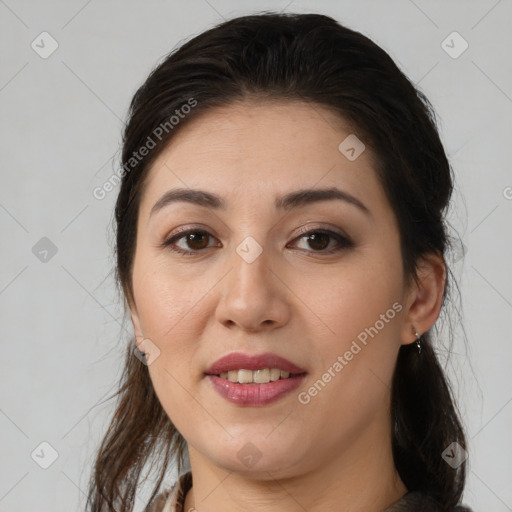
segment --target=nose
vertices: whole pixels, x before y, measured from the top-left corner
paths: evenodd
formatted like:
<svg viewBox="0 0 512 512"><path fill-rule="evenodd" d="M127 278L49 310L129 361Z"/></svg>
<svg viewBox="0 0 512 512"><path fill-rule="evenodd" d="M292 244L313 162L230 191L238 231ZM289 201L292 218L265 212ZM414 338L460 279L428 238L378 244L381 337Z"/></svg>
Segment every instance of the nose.
<svg viewBox="0 0 512 512"><path fill-rule="evenodd" d="M290 303L291 291L287 288L282 270L280 275L279 266L276 262L272 262L268 250L264 249L254 261L246 260L235 251L231 255L228 263L230 270L225 278L219 283L220 289L220 297L216 310L216 319L225 326L232 329L236 326L246 331L253 331L267 330L281 327L289 321L290 315Z"/></svg>

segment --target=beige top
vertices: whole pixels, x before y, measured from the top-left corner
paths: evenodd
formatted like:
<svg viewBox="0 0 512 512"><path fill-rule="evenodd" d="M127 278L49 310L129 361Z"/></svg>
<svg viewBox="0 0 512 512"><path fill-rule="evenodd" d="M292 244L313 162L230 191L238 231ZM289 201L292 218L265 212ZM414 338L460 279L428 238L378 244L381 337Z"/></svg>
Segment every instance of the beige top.
<svg viewBox="0 0 512 512"><path fill-rule="evenodd" d="M147 512L190 512L183 510L184 506L185 496L192 486L192 473L189 471L180 476L172 488L159 494L149 508ZM420 492L414 492L410 491L384 511L382 512L440 512L440 509L432 499ZM469 508L458 506L453 509L453 512L472 512Z"/></svg>

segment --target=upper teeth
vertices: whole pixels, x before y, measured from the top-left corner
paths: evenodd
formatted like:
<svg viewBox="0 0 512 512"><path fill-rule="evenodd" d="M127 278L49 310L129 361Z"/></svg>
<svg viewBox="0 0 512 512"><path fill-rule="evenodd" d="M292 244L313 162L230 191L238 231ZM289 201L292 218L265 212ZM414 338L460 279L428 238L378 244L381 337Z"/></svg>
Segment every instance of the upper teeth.
<svg viewBox="0 0 512 512"><path fill-rule="evenodd" d="M228 380L234 383L266 383L276 381L281 378L284 379L290 377L290 372L274 368L267 368L254 371L244 369L236 370L232 370L228 372L221 372L220 377Z"/></svg>

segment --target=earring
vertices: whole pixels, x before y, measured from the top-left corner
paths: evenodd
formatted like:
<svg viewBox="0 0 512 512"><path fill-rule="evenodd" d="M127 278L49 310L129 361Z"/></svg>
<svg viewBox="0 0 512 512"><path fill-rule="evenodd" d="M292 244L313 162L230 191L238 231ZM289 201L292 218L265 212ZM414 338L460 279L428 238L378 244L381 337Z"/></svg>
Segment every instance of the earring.
<svg viewBox="0 0 512 512"><path fill-rule="evenodd" d="M140 335L136 335L136 342L135 347L138 352L144 356L146 356L146 352L143 350L143 346L144 336Z"/></svg>
<svg viewBox="0 0 512 512"><path fill-rule="evenodd" d="M418 350L418 354L421 354L421 334L420 336L416 330L415 329L413 325L412 328L416 337L417 338L416 343Z"/></svg>

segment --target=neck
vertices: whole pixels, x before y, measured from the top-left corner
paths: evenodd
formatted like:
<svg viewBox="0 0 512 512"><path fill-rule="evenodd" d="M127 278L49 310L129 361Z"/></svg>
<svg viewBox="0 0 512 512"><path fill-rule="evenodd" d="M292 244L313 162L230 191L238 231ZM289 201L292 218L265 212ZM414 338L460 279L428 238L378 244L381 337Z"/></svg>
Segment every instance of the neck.
<svg viewBox="0 0 512 512"><path fill-rule="evenodd" d="M195 510L199 512L254 512L274 512L277 506L280 512L296 512L300 510L315 512L330 510L343 510L347 512L382 511L401 498L407 491L394 466L390 442L384 443L375 443L375 433L367 432L367 436L359 434L356 442L343 450L342 456L335 458L329 457L328 462L312 466L308 466L308 470L292 476L283 477L276 473L264 472L254 475L245 475L219 468L189 446L189 453L194 486L186 495L184 511Z"/></svg>

